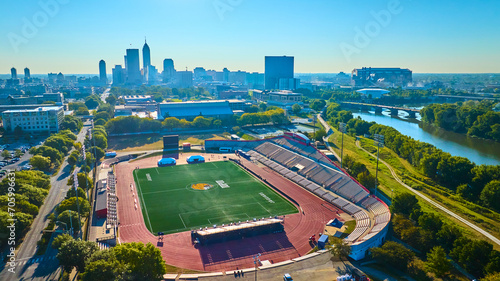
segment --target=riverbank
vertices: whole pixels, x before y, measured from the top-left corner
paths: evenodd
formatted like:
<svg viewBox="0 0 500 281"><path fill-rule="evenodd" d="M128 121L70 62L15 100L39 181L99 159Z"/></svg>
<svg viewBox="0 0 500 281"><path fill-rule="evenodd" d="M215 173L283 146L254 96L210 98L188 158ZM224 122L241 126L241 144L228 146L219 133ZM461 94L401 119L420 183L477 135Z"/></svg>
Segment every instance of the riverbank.
<svg viewBox="0 0 500 281"><path fill-rule="evenodd" d="M465 157L478 165L484 164L491 165L500 165L500 146L497 142L470 137L465 135L445 130L419 121L397 117L392 117L381 114L375 114L363 111L353 111L354 118L359 117L366 121L393 127L401 133L423 142L429 143L444 151L449 153L454 156L460 156Z"/></svg>

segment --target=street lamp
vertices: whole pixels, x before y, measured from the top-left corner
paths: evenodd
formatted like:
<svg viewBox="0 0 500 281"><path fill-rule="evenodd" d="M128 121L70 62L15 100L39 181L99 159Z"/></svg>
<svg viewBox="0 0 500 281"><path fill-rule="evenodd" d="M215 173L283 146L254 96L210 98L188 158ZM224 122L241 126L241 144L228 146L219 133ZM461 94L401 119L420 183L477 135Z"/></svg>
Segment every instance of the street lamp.
<svg viewBox="0 0 500 281"><path fill-rule="evenodd" d="M342 138L341 153L341 169L343 166L343 142L344 134L346 131L346 125L347 127L346 123L340 122L339 125L339 130L342 134Z"/></svg>
<svg viewBox="0 0 500 281"><path fill-rule="evenodd" d="M378 172L379 154L380 148L384 146L384 139L385 139L384 135L376 134L374 135L375 145L377 145L377 156L376 173L375 192L374 191L375 196L376 196L378 184Z"/></svg>
<svg viewBox="0 0 500 281"><path fill-rule="evenodd" d="M64 231L67 231L67 224L61 221L57 221L54 223L59 224L57 223L64 224Z"/></svg>

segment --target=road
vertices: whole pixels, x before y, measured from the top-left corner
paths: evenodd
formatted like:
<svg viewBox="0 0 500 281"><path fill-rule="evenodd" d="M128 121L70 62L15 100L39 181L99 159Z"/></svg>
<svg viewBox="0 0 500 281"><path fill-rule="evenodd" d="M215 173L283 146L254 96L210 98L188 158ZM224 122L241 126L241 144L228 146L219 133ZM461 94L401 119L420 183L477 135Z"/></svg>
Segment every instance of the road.
<svg viewBox="0 0 500 281"><path fill-rule="evenodd" d="M70 174L70 167L65 159L59 171L59 172L51 177L51 189L32 224L30 229L26 235L16 255L16 259L18 262L16 266L15 273L11 273L7 271L8 267L4 268L2 264L0 275L0 280L4 281L17 280L56 280L59 275L59 271L58 260L55 258L56 250L49 248L43 256L36 256L37 242L41 238L43 229L47 226L48 222L47 217L53 212L55 208L63 199L69 188L67 181ZM83 142L86 133L91 123L87 122L77 137L77 142Z"/></svg>
<svg viewBox="0 0 500 281"><path fill-rule="evenodd" d="M421 198L426 201L430 204L446 213L452 217L463 223L472 229L480 233L485 236L498 245L500 245L500 240L486 231L456 214L445 207L439 204L420 192L405 184L398 176L392 167L386 162L380 159L379 161L386 166L390 171L394 179L401 185ZM356 141L356 146L376 159L376 155L369 152L363 148L359 145L359 141ZM330 127L320 116L319 118L320 122L325 126L325 124Z"/></svg>

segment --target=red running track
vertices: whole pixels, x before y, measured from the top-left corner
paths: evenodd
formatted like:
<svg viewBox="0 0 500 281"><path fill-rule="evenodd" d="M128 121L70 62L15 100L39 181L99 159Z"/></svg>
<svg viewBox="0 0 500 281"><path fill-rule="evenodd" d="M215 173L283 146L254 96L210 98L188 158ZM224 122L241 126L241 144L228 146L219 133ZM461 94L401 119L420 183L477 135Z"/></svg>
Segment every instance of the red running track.
<svg viewBox="0 0 500 281"><path fill-rule="evenodd" d="M261 253L260 261L268 260L274 263L291 259L304 255L312 249L308 238L313 234L317 234L323 231L326 222L338 216L342 211L329 203L318 197L266 167L262 168L246 160L242 160L244 166L260 176L295 200L300 205L299 209L303 212L286 216L284 224L285 232L283 233L265 235L209 245L196 248L192 245L189 231L166 235L163 239L163 243L159 243L157 237L148 231L144 223L140 206L135 210L134 199L138 200L135 188L131 191L130 184L134 182L132 174L135 167L146 168L155 166L161 156L136 161L131 163L123 162L116 165L117 183L119 230L119 239L121 243L128 242L136 242L151 243L159 248L166 263L177 267L201 271L224 271L254 267L253 258L256 254ZM189 154L185 154L178 163L182 163Z"/></svg>

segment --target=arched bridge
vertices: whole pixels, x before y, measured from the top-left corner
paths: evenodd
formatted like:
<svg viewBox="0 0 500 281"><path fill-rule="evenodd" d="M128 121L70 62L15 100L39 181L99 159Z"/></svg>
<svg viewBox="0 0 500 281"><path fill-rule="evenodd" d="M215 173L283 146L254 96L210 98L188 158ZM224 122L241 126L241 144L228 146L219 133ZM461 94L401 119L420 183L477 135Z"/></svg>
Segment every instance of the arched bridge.
<svg viewBox="0 0 500 281"><path fill-rule="evenodd" d="M396 116L398 115L398 111L403 111L408 113L410 119L411 118L415 118L417 113L421 111L418 109L407 108L391 106L375 104L360 103L354 102L340 102L341 107L346 108L350 108L364 110L366 111L373 110L377 113L380 113L384 110L382 109L386 109L390 110L392 116Z"/></svg>

